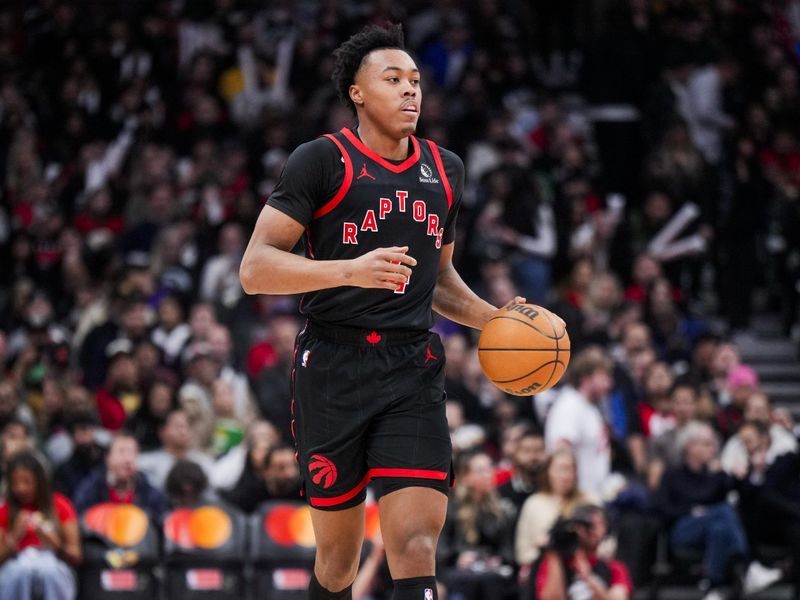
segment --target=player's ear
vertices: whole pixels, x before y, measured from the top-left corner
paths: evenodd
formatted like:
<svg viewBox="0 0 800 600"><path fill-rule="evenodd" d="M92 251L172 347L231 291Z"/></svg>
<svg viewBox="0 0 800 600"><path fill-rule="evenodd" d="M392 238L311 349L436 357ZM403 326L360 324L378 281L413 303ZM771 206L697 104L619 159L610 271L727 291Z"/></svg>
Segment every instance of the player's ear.
<svg viewBox="0 0 800 600"><path fill-rule="evenodd" d="M354 104L358 106L363 106L364 102L362 91L360 87L356 84L352 84L349 89L349 95Z"/></svg>

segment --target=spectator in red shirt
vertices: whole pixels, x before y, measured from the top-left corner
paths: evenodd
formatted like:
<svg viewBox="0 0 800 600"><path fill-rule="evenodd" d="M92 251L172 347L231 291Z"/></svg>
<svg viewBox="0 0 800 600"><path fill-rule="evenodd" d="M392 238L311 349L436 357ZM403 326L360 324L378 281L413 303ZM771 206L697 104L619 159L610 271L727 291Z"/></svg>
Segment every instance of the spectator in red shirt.
<svg viewBox="0 0 800 600"><path fill-rule="evenodd" d="M583 307L590 283L594 274L594 269L591 260L585 256L576 260L573 266L566 289L564 291L563 296L567 303L577 309L582 309Z"/></svg>
<svg viewBox="0 0 800 600"><path fill-rule="evenodd" d="M74 227L83 235L96 231L105 230L108 234L119 235L124 231L125 223L121 217L113 213L113 204L110 192L103 187L93 192L88 200L84 209L74 217Z"/></svg>
<svg viewBox="0 0 800 600"><path fill-rule="evenodd" d="M556 132L557 127L563 123L563 116L559 103L552 98L545 98L542 103L539 112L539 124L528 135L528 139L534 150L535 155L547 154L551 151Z"/></svg>
<svg viewBox="0 0 800 600"><path fill-rule="evenodd" d="M167 505L165 496L150 484L145 476L138 470L139 446L135 438L129 433L117 433L112 440L103 466L98 468L82 481L75 491L74 497L76 509L81 513L92 506L102 503L134 504L143 509L153 519L159 520L166 511Z"/></svg>
<svg viewBox="0 0 800 600"><path fill-rule="evenodd" d="M14 456L8 463L9 486L6 500L0 506L0 582L0 600L16 600L30 598L34 580L40 583L45 600L73 600L76 595L75 577L70 566L78 564L82 557L78 525L75 510L68 499L59 493L53 493L44 466L32 452L23 452Z"/></svg>
<svg viewBox="0 0 800 600"><path fill-rule="evenodd" d="M777 186L783 189L800 187L800 151L797 140L791 131L782 127L775 132L771 147L763 150L760 155L761 164L768 179Z"/></svg>
<svg viewBox="0 0 800 600"><path fill-rule="evenodd" d="M641 253L635 257L631 273L632 279L631 284L624 290L624 299L639 303L644 303L647 297L647 292L655 281L663 276L663 271L659 262L653 257L646 253Z"/></svg>
<svg viewBox="0 0 800 600"><path fill-rule="evenodd" d="M607 533L607 522L603 508L587 505L576 509L569 519L559 521L551 534L550 549L546 550L538 564L534 565L534 575L530 578L535 590L534 597L539 600L605 599L626 600L633 595L633 587L627 568L619 561L600 559L597 554L597 549ZM556 532L561 528L562 534Z"/></svg>
<svg viewBox="0 0 800 600"><path fill-rule="evenodd" d="M644 399L638 406L644 432L647 437L656 437L674 428L676 423L675 417L672 413L672 402L670 392L673 386L675 377L668 363L661 361L657 361L648 366L644 375Z"/></svg>
<svg viewBox="0 0 800 600"><path fill-rule="evenodd" d="M97 410L103 427L112 431L117 431L123 427L129 416L137 411L141 403L141 397L138 389L139 375L137 364L133 358L131 342L126 339L119 339L111 343L106 352L109 357L109 365L105 385L98 390L96 394Z"/></svg>

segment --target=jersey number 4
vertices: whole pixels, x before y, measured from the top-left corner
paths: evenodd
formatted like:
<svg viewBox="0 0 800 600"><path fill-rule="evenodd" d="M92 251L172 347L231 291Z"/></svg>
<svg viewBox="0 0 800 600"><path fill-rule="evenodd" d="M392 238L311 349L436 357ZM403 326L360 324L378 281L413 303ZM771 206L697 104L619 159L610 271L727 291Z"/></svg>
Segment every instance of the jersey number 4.
<svg viewBox="0 0 800 600"><path fill-rule="evenodd" d="M410 281L410 274L408 278L405 282L399 283L398 282L398 286L394 291L395 294L404 294L408 285ZM394 264L400 264L400 262L398 261L391 261L393 265Z"/></svg>

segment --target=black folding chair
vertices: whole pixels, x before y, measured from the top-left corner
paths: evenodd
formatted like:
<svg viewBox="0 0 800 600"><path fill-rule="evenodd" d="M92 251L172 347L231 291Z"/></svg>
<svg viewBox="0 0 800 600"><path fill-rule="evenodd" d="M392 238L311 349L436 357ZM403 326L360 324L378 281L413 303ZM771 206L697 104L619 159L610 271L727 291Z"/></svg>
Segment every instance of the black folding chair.
<svg viewBox="0 0 800 600"><path fill-rule="evenodd" d="M306 600L309 581L312 573L316 549L310 536L310 515L306 506L300 502L279 501L265 503L251 518L249 523L251 554L254 570L253 585L256 598L267 598L271 600Z"/></svg>
<svg viewBox="0 0 800 600"><path fill-rule="evenodd" d="M84 560L78 572L79 598L87 600L152 600L158 594L158 580L153 571L160 559L159 533L157 527L141 509L134 505L105 503L88 508L81 516L80 527Z"/></svg>
<svg viewBox="0 0 800 600"><path fill-rule="evenodd" d="M166 516L163 527L164 540L165 596L171 600L241 600L245 595L245 565L247 558L247 530L246 517L237 510L222 504L208 504L192 509L180 509L173 511Z"/></svg>

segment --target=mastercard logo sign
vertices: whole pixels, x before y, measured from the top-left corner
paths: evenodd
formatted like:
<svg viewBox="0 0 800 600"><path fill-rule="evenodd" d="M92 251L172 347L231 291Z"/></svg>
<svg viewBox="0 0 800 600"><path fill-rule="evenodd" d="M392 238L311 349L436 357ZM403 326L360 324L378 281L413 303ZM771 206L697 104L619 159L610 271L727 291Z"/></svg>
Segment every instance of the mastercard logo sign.
<svg viewBox="0 0 800 600"><path fill-rule="evenodd" d="M265 535L277 544L284 546L298 546L310 548L315 546L315 540L310 512L307 506L287 505L276 506L265 515L263 524ZM378 504L368 504L366 508L366 537L371 538L380 530Z"/></svg>
<svg viewBox="0 0 800 600"><path fill-rule="evenodd" d="M305 506L300 507L286 505L277 507L264 516L264 530L267 536L279 545L311 547L315 546L315 541L309 509Z"/></svg>
<svg viewBox="0 0 800 600"><path fill-rule="evenodd" d="M206 506L196 509L179 509L169 514L164 523L164 533L167 539L173 543L185 549L199 548L212 550L221 547L230 539L233 527L230 517L220 508L213 506Z"/></svg>
<svg viewBox="0 0 800 600"><path fill-rule="evenodd" d="M84 515L83 520L86 527L90 530L104 536L118 546L129 547L135 546L143 540L149 527L149 520L145 512L135 505L104 503L89 508Z"/></svg>

